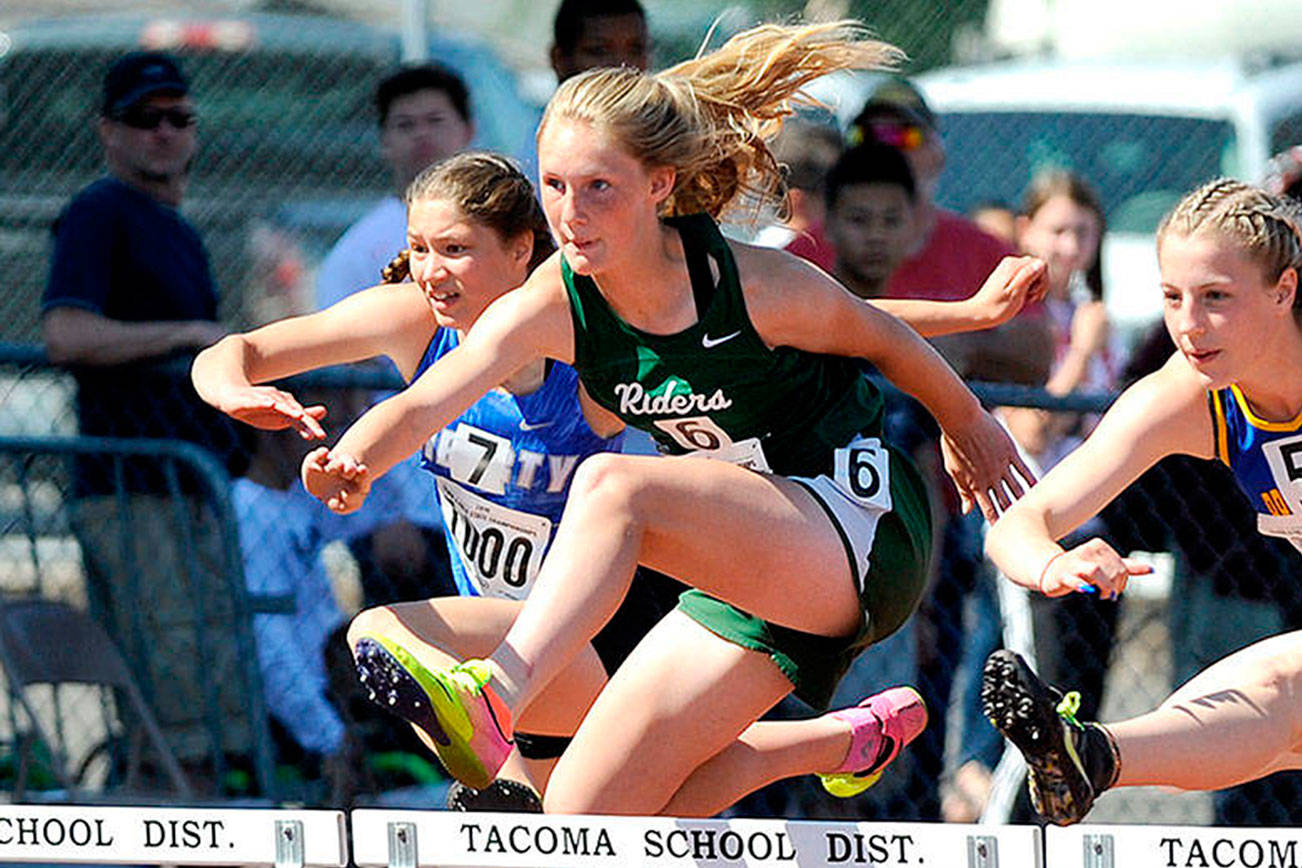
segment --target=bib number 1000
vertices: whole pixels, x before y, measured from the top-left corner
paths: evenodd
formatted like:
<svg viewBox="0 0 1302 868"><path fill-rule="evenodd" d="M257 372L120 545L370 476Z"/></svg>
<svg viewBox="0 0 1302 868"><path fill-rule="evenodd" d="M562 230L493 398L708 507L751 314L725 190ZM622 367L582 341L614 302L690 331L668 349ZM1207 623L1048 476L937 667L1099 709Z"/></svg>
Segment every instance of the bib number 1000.
<svg viewBox="0 0 1302 868"><path fill-rule="evenodd" d="M483 584L499 580L511 588L524 589L528 582L528 569L534 553L533 541L525 537L515 536L508 540L506 534L497 527L490 526L480 529L461 512L453 511L449 528L466 565L477 573Z"/></svg>
<svg viewBox="0 0 1302 868"><path fill-rule="evenodd" d="M541 564L542 556L550 537L553 522L547 517L517 510L481 497L447 478L436 477L441 508L448 533L466 577L481 595L520 600L525 598Z"/></svg>

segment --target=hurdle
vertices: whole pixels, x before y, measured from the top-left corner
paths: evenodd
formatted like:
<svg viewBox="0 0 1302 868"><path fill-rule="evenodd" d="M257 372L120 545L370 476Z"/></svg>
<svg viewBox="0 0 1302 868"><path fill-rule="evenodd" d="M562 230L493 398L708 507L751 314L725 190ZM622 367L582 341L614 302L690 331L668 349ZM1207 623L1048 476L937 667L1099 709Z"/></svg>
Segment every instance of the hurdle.
<svg viewBox="0 0 1302 868"><path fill-rule="evenodd" d="M1048 864L1056 868L1200 868L1302 868L1302 828L1239 828L1192 826L1102 825L1080 825L1063 828L1047 827L1045 843Z"/></svg>
<svg viewBox="0 0 1302 868"><path fill-rule="evenodd" d="M342 868L349 863L344 815L341 811L228 808L41 806L0 804L0 862L214 866L221 865L273 866L277 868Z"/></svg>
<svg viewBox="0 0 1302 868"><path fill-rule="evenodd" d="M775 868L779 866L908 866L950 868L1042 868L1040 829L1030 826L966 826L957 824L828 822L761 819L689 820L666 817L612 817L358 809L351 812L354 863L360 868L560 868L608 868L635 866L691 866L697 868Z"/></svg>

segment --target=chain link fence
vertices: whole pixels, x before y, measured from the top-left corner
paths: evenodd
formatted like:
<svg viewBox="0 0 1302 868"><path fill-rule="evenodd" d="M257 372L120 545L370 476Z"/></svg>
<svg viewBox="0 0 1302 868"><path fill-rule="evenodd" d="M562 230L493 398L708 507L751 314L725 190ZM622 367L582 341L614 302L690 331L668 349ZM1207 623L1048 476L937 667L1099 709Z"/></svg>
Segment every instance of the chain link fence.
<svg viewBox="0 0 1302 868"><path fill-rule="evenodd" d="M237 328L312 309L314 268L343 230L391 191L391 177L380 156L373 91L380 80L400 65L398 32L331 18L253 14L215 20L119 14L18 23L6 32L8 49L0 59L0 263L8 283L0 309L0 341L38 340L39 304L49 266L52 223L72 195L104 173L97 126L103 76L112 61L127 51L151 46L176 53L189 79L199 115L199 148L182 211L195 224L208 247L222 301L222 320ZM434 33L430 41L431 57L457 71L469 84L478 145L527 159L538 110L518 95L515 77L483 43Z"/></svg>
<svg viewBox="0 0 1302 868"><path fill-rule="evenodd" d="M209 246L227 325L239 329L311 308L313 271L330 244L388 190L371 104L373 85L400 60L397 33L322 17L241 14L220 27L197 20L122 15L17 24L0 61L0 272L7 276L0 307L0 444L0 546L0 591L7 595L41 595L96 611L97 555L110 546L77 529L77 468L68 456L21 448L21 437L71 438L79 433L74 377L47 364L36 345L53 221L70 196L102 173L95 119L102 73L116 55L145 44L180 54L201 113L200 150L184 210ZM377 535L381 522L334 525L290 496L303 446L292 439L257 435L227 492L231 511L215 521L217 538L237 543L241 558L216 570L235 596L293 599L294 616L253 607L241 616L247 636L233 643L240 661L257 660L270 714L262 713L281 774L308 786L280 791L323 802L404 785L433 785L441 778L420 749L352 693L338 629L362 605L437 593L447 576L441 536L428 525ZM1099 698L1103 720L1149 709L1199 668L1260 636L1302 626L1302 556L1257 534L1250 511L1221 467L1174 459L1149 472L1093 528L1121 550L1155 552L1160 569L1117 606L1091 600L1032 604L1026 613L1043 636L1071 641L1054 674ZM941 108L950 166L938 198L961 211L987 199L1016 203L1033 170L1051 164L1075 168L1099 186L1118 248L1134 242L1151 251L1151 230L1174 197L1213 173L1247 169L1246 147L1281 147L1298 127L1282 115L1261 141L1245 141L1228 120L1158 118L1134 111L1086 118L1057 110L960 112ZM970 798L973 788L959 770L968 759L992 767L1001 745L975 710L973 679L1003 620L995 578L980 557L981 527L955 522L946 539L944 567L922 616L862 658L842 691L841 702L896 682L919 683L944 723L872 791L852 801L831 801L806 780L777 785L742 802L737 813L801 817L936 818L946 800ZM1302 824L1302 789L1294 775L1214 795L1124 791L1104 795L1092 819L1134 822ZM986 3L903 3L812 3L804 11L859 15L911 52L915 71L954 60L956 47L973 44ZM537 108L518 98L511 75L482 45L435 36L433 55L463 72L471 84L480 144L527 159ZM261 655L282 640L250 641L304 623L312 636L308 678L320 701L289 711L277 674L285 659ZM332 429L338 431L382 389L397 386L386 373L360 369L302 382L331 406ZM1065 403L1032 389L985 390L994 402L1075 411L1103 409L1104 398ZM0 789L16 766L24 723L10 704L0 725ZM660 58L676 44L692 49L704 34L691 16L679 16L660 42ZM157 696L181 670L151 670L146 647L133 662L147 696ZM102 622L124 648L138 647L144 631L101 611ZM117 536L147 532L120 504L99 523ZM248 768L247 749L222 745L211 753L222 770ZM322 763L342 743L354 748L343 776ZM795 4L753 4L754 17L791 14ZM376 511L404 512L410 495L396 490ZM244 788L222 777L227 793L272 791L265 782ZM313 585L293 587L289 579L310 573ZM177 362L172 387L189 389ZM121 481L108 489L119 498L132 488ZM784 705L777 714L803 715L807 710ZM352 774L352 789L332 786ZM428 501L428 480L415 480Z"/></svg>

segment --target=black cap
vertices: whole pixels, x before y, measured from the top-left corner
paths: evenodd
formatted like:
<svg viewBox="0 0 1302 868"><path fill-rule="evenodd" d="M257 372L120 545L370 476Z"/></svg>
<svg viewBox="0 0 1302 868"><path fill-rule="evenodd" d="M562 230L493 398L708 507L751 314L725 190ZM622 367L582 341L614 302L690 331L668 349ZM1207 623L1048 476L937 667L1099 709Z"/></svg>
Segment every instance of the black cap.
<svg viewBox="0 0 1302 868"><path fill-rule="evenodd" d="M173 57L162 52L148 51L127 54L112 65L105 76L102 112L106 116L111 116L130 107L146 96L157 93L169 93L180 95L188 93L189 84Z"/></svg>
<svg viewBox="0 0 1302 868"><path fill-rule="evenodd" d="M909 80L898 76L882 75L874 82L863 107L851 126L851 143L856 144L866 139L861 126L865 121L877 115L894 115L931 130L937 129L937 119L920 92ZM858 140L854 140L857 132Z"/></svg>

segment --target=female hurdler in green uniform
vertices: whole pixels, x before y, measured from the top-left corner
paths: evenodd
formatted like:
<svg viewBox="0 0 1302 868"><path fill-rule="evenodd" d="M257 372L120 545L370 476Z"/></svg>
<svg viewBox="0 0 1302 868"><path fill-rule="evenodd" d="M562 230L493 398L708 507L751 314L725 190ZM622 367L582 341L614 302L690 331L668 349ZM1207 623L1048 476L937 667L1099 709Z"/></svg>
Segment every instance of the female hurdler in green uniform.
<svg viewBox="0 0 1302 868"><path fill-rule="evenodd" d="M881 396L859 370L863 358L926 406L942 425L944 458L965 502L993 516L1030 480L1010 440L940 357L902 322L855 298L823 272L783 252L728 242L712 219L745 194L772 197L780 188L778 168L766 146L802 84L836 69L889 66L900 54L845 22L811 26L764 26L737 36L716 51L653 76L627 69L593 71L568 80L551 100L539 130L539 157L544 209L561 249L524 284L488 308L462 343L403 393L373 408L329 451L319 450L304 461L304 481L311 492L340 512L357 508L371 482L484 393L534 358L572 362L591 398L655 437L664 452L718 459L593 456L577 469L564 517L528 601L501 645L486 659L432 671L360 617L350 634L361 668L397 710L426 731L453 775L476 788L491 780L510 749L511 722L616 610L638 562L680 578L695 588L641 643L599 696L550 779L544 805L555 812L710 814L768 781L814 770L872 777L921 726L921 708L898 694L849 720L839 713L756 737L747 727L789 691L823 706L854 655L902 625L922 595L930 528L923 484L909 462L880 441ZM945 324L921 321L920 330L939 334Z"/></svg>

